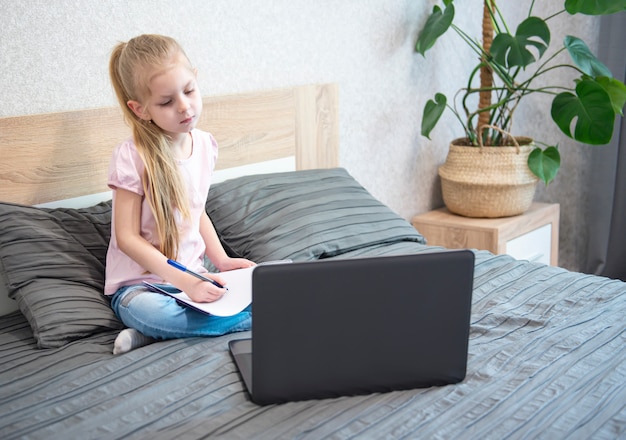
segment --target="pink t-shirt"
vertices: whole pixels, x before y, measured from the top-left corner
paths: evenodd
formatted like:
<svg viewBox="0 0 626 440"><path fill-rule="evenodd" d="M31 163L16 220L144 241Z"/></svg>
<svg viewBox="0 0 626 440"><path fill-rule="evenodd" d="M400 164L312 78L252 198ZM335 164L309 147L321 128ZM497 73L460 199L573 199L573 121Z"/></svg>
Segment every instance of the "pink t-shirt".
<svg viewBox="0 0 626 440"><path fill-rule="evenodd" d="M206 247L199 231L199 221L204 209L217 156L217 144L212 134L195 129L191 132L193 143L192 154L188 159L178 161L182 179L186 185L190 206L191 221L180 222L180 214L178 217L181 234L178 261L195 271L205 271L202 265ZM131 137L118 145L114 151L109 168L108 186L113 189L113 201L115 201L117 187L142 195L141 236L158 248L159 246L155 220L148 202L145 197L142 182L144 164ZM140 283L144 280L163 281L154 274L147 274L144 268L139 265L119 249L116 238L114 220L112 220L110 245L107 252L105 286L105 295L112 295L121 287Z"/></svg>

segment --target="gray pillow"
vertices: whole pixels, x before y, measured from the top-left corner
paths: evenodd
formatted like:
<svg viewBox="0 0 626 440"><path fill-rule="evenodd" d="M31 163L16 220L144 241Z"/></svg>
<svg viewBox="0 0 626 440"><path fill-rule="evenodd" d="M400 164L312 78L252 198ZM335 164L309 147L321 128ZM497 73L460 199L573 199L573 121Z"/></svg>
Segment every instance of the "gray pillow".
<svg viewBox="0 0 626 440"><path fill-rule="evenodd" d="M111 206L108 202L84 209L47 209L4 203L0 203L0 281L4 281L8 296L16 300L21 311L27 319L32 329L35 340L40 348L60 347L74 340L107 330L124 328L110 308L108 298L103 295L104 267L110 232Z"/></svg>
<svg viewBox="0 0 626 440"><path fill-rule="evenodd" d="M206 208L223 242L236 253L257 262L280 259L309 260L332 257L365 247L402 241L411 241L425 244L424 238L406 221L376 199L342 168L332 168L240 177L213 185L209 192Z"/></svg>

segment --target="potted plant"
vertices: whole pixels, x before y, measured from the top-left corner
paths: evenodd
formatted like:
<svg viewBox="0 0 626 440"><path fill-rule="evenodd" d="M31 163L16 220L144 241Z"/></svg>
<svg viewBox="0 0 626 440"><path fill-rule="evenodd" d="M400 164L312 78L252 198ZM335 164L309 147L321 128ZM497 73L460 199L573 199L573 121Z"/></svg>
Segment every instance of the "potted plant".
<svg viewBox="0 0 626 440"><path fill-rule="evenodd" d="M564 10L545 19L532 15L536 0L531 1L528 15L514 29L506 22L494 0L483 0L482 43L454 24L455 10L453 0L443 0L443 8L435 5L417 39L415 50L423 56L447 30L452 29L477 56L477 63L453 104L441 92L425 104L421 129L422 135L428 137L445 110L450 109L463 128L464 136L452 142L446 163L440 168L444 201L452 212L475 217L499 217L522 213L531 205L537 180L542 180L546 185L554 179L560 166L560 155L557 146L548 144L534 136L526 138L512 136L513 116L524 97L536 93L554 95L549 115L567 136L586 144L599 145L608 143L612 137L614 122L626 102L626 85L613 77L609 69L596 58L582 40L573 36L567 36L558 51L548 51L551 40L549 22L560 13L598 15L626 11L626 0L564 0ZM579 76L572 84L562 84L557 76L553 85L537 85L537 79L558 69L569 69ZM496 207L509 197L508 189L519 183L525 190L516 206ZM493 186L494 174L516 168L517 177L509 177L506 183ZM468 180L478 180L478 189L472 197L460 192ZM557 58L564 50L570 54L572 64L562 64ZM482 166L466 155L458 155L453 150L466 151L482 160ZM452 173L458 167L468 176L457 179ZM471 99L478 99L477 108L470 108ZM457 207L458 202L471 208ZM487 207L485 213L478 204Z"/></svg>

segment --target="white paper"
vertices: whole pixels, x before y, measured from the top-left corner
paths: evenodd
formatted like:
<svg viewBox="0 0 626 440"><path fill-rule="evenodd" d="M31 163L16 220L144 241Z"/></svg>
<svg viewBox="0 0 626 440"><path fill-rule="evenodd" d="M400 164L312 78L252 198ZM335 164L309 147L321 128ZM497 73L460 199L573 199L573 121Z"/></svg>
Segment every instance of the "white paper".
<svg viewBox="0 0 626 440"><path fill-rule="evenodd" d="M186 304L190 307L209 314L217 316L231 316L243 311L246 307L252 303L252 274L254 267L239 269L217 273L225 282L225 286L229 289L219 300L208 303L200 303L192 301L185 292L176 293L168 292L150 283L144 282L148 287L170 296ZM291 263L291 260L279 260L260 263L261 265Z"/></svg>
<svg viewBox="0 0 626 440"><path fill-rule="evenodd" d="M225 282L225 286L229 289L219 300L208 303L201 303L192 301L185 292L176 293L168 292L150 283L144 282L148 287L170 296L186 304L190 307L209 314L217 316L232 316L244 310L252 301L252 273L253 267L218 273Z"/></svg>

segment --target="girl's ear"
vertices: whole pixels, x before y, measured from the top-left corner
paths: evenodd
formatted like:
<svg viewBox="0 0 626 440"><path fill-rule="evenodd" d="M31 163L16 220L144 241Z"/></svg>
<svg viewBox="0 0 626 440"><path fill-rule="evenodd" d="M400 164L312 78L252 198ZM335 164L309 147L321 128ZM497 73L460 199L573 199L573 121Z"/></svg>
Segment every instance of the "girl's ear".
<svg viewBox="0 0 626 440"><path fill-rule="evenodd" d="M150 116L144 108L138 101L130 100L127 103L128 106L138 118L142 119L143 120L148 121L152 118Z"/></svg>

